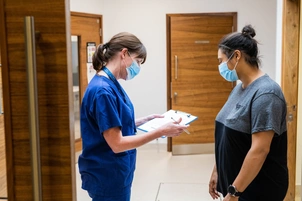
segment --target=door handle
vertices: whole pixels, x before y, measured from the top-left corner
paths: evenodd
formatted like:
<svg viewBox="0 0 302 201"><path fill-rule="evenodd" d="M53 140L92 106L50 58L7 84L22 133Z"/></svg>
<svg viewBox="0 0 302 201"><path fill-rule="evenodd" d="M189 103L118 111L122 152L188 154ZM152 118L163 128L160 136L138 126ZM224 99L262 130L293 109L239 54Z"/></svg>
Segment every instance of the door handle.
<svg viewBox="0 0 302 201"><path fill-rule="evenodd" d="M175 105L177 102L177 96L178 96L177 92L174 92L174 97Z"/></svg>
<svg viewBox="0 0 302 201"><path fill-rule="evenodd" d="M178 76L178 58L176 54L175 56L175 80L177 80Z"/></svg>
<svg viewBox="0 0 302 201"><path fill-rule="evenodd" d="M294 121L294 114L296 111L296 107L297 109L296 105L290 105L292 106L287 106L287 121L290 122Z"/></svg>
<svg viewBox="0 0 302 201"><path fill-rule="evenodd" d="M41 166L40 145L39 118L38 108L37 79L36 60L35 39L34 16L26 16L24 19L25 44L26 44L26 54L27 78L28 89L29 115L29 123L31 154L32 177L33 185L33 200L35 201L42 200L41 170Z"/></svg>

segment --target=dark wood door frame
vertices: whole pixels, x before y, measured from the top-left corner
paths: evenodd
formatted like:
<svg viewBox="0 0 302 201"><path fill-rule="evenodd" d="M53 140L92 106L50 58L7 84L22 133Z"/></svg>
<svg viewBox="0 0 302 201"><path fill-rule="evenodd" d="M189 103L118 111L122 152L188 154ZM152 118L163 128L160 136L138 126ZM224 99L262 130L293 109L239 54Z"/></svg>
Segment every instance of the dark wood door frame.
<svg viewBox="0 0 302 201"><path fill-rule="evenodd" d="M95 18L99 19L100 23L99 22L100 36L100 40L102 44L102 23L103 25L102 19L102 15L86 13L76 12L71 12L71 16L83 17L88 18ZM87 83L84 84L83 82L87 80L83 80L81 76L80 77L80 103L81 101L83 96L84 90L87 86ZM84 69L83 71L84 67L81 66L81 55L79 55L80 61L80 66L79 73L82 74L86 74L86 65L85 67L85 71ZM71 34L73 35L73 30L71 30ZM86 53L85 56L87 56ZM80 51L79 54L81 53ZM80 34L79 36L81 36Z"/></svg>

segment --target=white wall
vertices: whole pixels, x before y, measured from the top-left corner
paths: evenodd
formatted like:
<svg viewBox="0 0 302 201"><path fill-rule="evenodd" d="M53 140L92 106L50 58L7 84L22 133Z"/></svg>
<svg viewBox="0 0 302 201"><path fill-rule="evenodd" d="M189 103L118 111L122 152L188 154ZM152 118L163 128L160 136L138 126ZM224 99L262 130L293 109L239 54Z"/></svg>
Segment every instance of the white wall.
<svg viewBox="0 0 302 201"><path fill-rule="evenodd" d="M177 13L201 13L224 12L238 12L238 31L241 31L244 25L248 24L252 24L256 30L256 38L260 44L260 55L262 55L262 65L264 71L277 81L276 76L276 54L277 4L275 0L254 0L253 2L246 0L154 0L150 1L144 0L129 0L125 1L117 0L86 0L84 4L82 0L71 0L71 10L74 11L99 14L103 15L103 36L104 42L108 41L114 34L124 31L131 32L141 39L148 51L147 61L142 67L140 75L133 80L127 82L121 81L132 101L135 107L135 113L137 117L143 116L154 113L162 113L167 110L166 103L166 14ZM159 142L167 142L164 138Z"/></svg>
<svg viewBox="0 0 302 201"><path fill-rule="evenodd" d="M162 113L167 110L166 105L166 14L177 13L199 13L222 12L238 12L238 31L241 31L242 27L247 24L252 24L256 30L256 38L260 44L259 46L262 57L262 69L280 84L281 80L281 66L282 0L256 0L252 1L246 0L149 0L86 0L85 2L81 0L70 0L70 4L71 11L99 14L103 15L103 26L104 42L108 41L114 34L124 31L130 32L138 36L146 46L148 53L147 62L144 64L140 75L133 80L122 83L135 106L135 112L137 117L143 116L153 113ZM297 184L301 185L301 161L297 159ZM301 143L298 135L298 146L297 158L301 159ZM160 142L166 143L166 139L160 139ZM299 105L302 105L302 101L299 97ZM299 116L301 117L302 113L300 109ZM302 74L299 79L302 80ZM302 95L302 88L300 88L301 93Z"/></svg>
<svg viewBox="0 0 302 201"><path fill-rule="evenodd" d="M80 0L70 0L70 10L76 12L89 13L96 14L100 14L101 16L104 7L103 2L103 0L84 0L86 1Z"/></svg>
<svg viewBox="0 0 302 201"><path fill-rule="evenodd" d="M104 8L102 15L103 15L104 41L109 40L111 36L122 31L127 31L136 35L140 38L147 48L148 54L147 62L143 65L141 73L135 80L122 83L132 100L135 106L137 116L143 116L152 113L162 113L166 111L166 13L197 13L220 12L238 12L238 30L241 30L244 25L251 23L255 28L257 32L256 39L261 43L260 48L260 54L264 56L262 57L263 65L263 70L269 74L274 80L276 75L276 19L277 5L275 0L256 0L252 2L245 0L151 0L153 1L142 0L114 1L102 0Z"/></svg>
<svg viewBox="0 0 302 201"><path fill-rule="evenodd" d="M88 0L84 2L79 0L71 0L71 10L81 12L94 13L103 15L103 26L104 42L108 41L114 34L123 31L127 31L136 35L140 38L147 48L148 54L147 62L143 65L140 75L132 81L122 83L135 106L136 112L136 116L143 116L152 113L162 113L166 111L166 13L198 13L221 12L238 12L238 30L241 30L243 26L250 23L256 28L256 38L260 43L260 53L262 57L263 70L269 74L274 80L276 75L276 21L277 5L275 0L254 0L252 4L249 0L154 0L150 1L144 0L130 0L126 1L112 0Z"/></svg>

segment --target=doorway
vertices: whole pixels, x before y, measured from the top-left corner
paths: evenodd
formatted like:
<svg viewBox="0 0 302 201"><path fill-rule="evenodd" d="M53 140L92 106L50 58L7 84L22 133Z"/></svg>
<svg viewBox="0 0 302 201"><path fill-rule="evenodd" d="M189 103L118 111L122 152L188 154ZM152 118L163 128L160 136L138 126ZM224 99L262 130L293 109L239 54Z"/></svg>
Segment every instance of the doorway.
<svg viewBox="0 0 302 201"><path fill-rule="evenodd" d="M80 131L80 116L79 114L81 102L83 96L86 88L91 77L95 72L92 67L91 58L94 51L98 44L102 43L102 16L100 15L81 13L75 12L71 12L71 32L72 54L73 83L74 104L75 120L75 151L78 152L82 150L82 143Z"/></svg>
<svg viewBox="0 0 302 201"><path fill-rule="evenodd" d="M225 81L219 74L218 70L217 53L218 49L217 46L221 38L225 35L237 30L237 13L219 13L215 14L167 14L167 45L168 49L167 58L168 63L167 67L168 93L167 102L170 109L186 112L198 117L198 119L189 126L190 135L183 134L177 138L168 138L168 148L174 155L183 154L193 154L204 153L209 150L212 154L214 150L214 127L215 117L227 99L235 84Z"/></svg>

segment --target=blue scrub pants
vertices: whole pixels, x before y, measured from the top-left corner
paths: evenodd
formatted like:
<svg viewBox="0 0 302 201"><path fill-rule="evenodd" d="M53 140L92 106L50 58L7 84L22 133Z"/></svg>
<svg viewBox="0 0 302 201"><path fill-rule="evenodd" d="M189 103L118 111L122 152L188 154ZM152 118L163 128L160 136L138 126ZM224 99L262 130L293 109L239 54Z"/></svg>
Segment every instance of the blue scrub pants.
<svg viewBox="0 0 302 201"><path fill-rule="evenodd" d="M125 195L117 196L108 197L107 195L106 197L104 196L96 195L89 193L89 195L92 199L92 201L130 201L130 197L131 193Z"/></svg>

